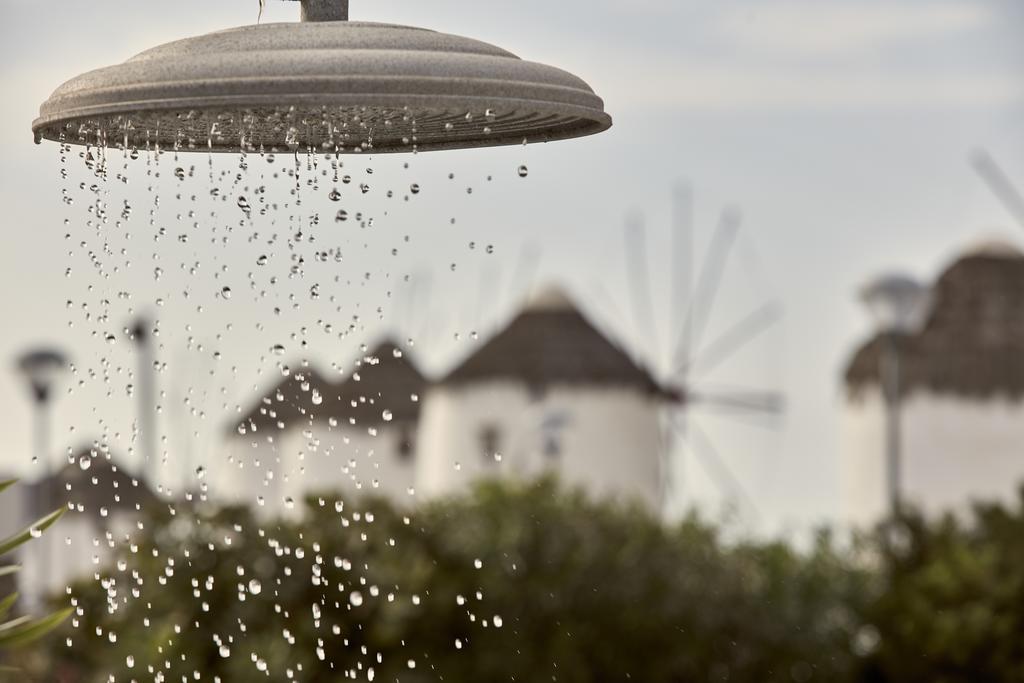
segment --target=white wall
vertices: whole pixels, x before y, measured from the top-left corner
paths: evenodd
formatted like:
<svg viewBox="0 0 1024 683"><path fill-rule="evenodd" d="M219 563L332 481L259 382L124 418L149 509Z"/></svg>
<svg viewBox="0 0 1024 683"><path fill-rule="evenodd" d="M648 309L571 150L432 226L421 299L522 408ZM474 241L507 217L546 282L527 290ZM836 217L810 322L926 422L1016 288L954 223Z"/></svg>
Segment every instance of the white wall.
<svg viewBox="0 0 1024 683"><path fill-rule="evenodd" d="M950 395L915 392L905 402L902 422L903 436L903 493L906 500L933 515L949 510L967 512L972 501L1000 501L1013 504L1018 501L1018 489L1024 478L1024 403L998 399L983 401L968 400ZM845 517L851 522L862 524L877 520L887 509L882 401L878 392L866 392L861 401L847 404L843 422L843 484Z"/></svg>
<svg viewBox="0 0 1024 683"><path fill-rule="evenodd" d="M660 510L661 446L657 399L631 389L553 387L537 400L523 386L501 381L456 387L436 387L428 391L422 412L417 464L417 488L423 496L434 496L461 491L475 478L494 476L536 477L549 469L559 473L565 484L582 487L596 496L638 499ZM498 428L501 463L485 450L482 435L491 426ZM560 454L552 457L544 454L546 432L560 443ZM565 421L562 429L545 430L542 425L546 418Z"/></svg>
<svg viewBox="0 0 1024 683"><path fill-rule="evenodd" d="M226 445L227 459L217 478L217 486L211 495L248 504L257 504L259 498L263 499L261 510L269 515L288 511L285 501L292 499L295 511L300 509L302 498L309 493L338 491L354 494L373 493L400 502L410 497L409 491L414 485L416 452L407 458L398 454L405 429L400 425L385 425L374 429L344 425L332 426L318 421L315 426L277 430L272 434L257 433L230 438ZM415 445L415 430L408 435Z"/></svg>

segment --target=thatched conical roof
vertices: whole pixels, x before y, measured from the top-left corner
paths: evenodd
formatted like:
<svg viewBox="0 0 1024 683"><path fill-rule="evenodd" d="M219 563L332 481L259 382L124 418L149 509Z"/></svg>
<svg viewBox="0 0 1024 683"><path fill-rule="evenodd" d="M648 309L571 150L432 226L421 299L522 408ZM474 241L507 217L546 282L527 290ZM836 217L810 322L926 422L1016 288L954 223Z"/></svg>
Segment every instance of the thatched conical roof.
<svg viewBox="0 0 1024 683"><path fill-rule="evenodd" d="M84 513L99 520L103 509L110 513L117 511L135 511L156 503L158 499L146 482L134 476L120 465L117 459L104 449L95 447L85 447L74 453L60 470L31 485L29 493L37 516L72 503L77 510L80 505Z"/></svg>
<svg viewBox="0 0 1024 683"><path fill-rule="evenodd" d="M1024 396L1024 253L1010 244L991 242L965 253L943 272L933 287L933 307L922 332L899 340L901 352L901 381L904 393L923 390L975 398L1002 396L1014 399ZM878 384L882 340L875 337L856 350L845 374L846 387L855 396L868 386Z"/></svg>
<svg viewBox="0 0 1024 683"><path fill-rule="evenodd" d="M314 370L305 368L284 379L262 397L235 426L240 433L271 433L320 421L333 421L339 425L373 426L388 423L402 424L417 421L420 407L418 397L425 389L426 381L412 360L393 341L384 341L356 362L351 373L339 381L331 382Z"/></svg>
<svg viewBox="0 0 1024 683"><path fill-rule="evenodd" d="M653 393L661 392L657 381L589 322L566 295L559 289L548 289L537 297L501 331L465 360L441 382L446 385L458 385L499 380L520 382L534 388L556 385L630 387Z"/></svg>

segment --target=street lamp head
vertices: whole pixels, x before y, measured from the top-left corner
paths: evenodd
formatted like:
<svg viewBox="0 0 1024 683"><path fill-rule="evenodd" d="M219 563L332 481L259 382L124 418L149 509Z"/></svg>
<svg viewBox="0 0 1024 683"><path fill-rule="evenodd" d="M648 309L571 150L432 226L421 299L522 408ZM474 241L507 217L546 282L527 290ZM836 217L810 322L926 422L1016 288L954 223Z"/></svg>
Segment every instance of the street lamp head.
<svg viewBox="0 0 1024 683"><path fill-rule="evenodd" d="M930 311L932 298L931 289L916 280L903 274L889 274L874 279L862 289L860 298L869 310L879 332L883 334L902 335L911 335L921 330Z"/></svg>
<svg viewBox="0 0 1024 683"><path fill-rule="evenodd" d="M144 346L149 343L153 332L151 319L144 315L140 315L125 329L127 336L133 341L140 346Z"/></svg>
<svg viewBox="0 0 1024 683"><path fill-rule="evenodd" d="M65 371L68 365L68 360L64 354L57 350L46 348L40 348L25 353L18 360L17 365L18 369L27 380L32 391L33 399L38 403L48 402L53 384L59 375Z"/></svg>

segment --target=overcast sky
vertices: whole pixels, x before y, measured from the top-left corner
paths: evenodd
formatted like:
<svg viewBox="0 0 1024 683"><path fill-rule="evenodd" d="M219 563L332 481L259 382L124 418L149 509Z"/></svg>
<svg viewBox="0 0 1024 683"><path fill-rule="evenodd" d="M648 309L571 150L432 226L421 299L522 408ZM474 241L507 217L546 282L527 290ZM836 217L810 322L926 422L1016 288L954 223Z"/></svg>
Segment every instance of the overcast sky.
<svg viewBox="0 0 1024 683"><path fill-rule="evenodd" d="M306 355L321 365L350 363L359 340L368 342L396 327L420 340L421 361L435 374L472 349L471 331L494 330L524 294L513 274L524 245L537 245L542 253L540 272L531 282L560 281L605 329L656 368L670 340L668 235L672 186L691 182L697 199L697 246L705 247L719 213L726 205L741 208L745 224L708 329L708 340L761 304L777 299L786 310L783 323L706 380L712 383L779 389L788 399L784 419L762 424L696 417L753 500L765 527L797 529L837 514L840 375L849 354L871 329L854 298L856 288L874 273L895 268L931 281L966 244L997 233L1021 243L1024 234L973 173L967 161L972 149L986 147L1021 186L1024 181L1024 6L1013 0L854 1L540 0L490 4L448 0L352 0L352 19L406 23L480 38L532 60L558 65L585 78L605 100L616 126L600 137L538 147L420 155L408 171L381 159L378 182L424 184L422 204L381 214L381 228L359 237L359 270L378 276L367 284L337 285L338 306L362 314L359 333L333 347L312 345ZM57 150L32 144L30 125L42 100L60 83L82 71L114 63L159 42L256 21L257 0L179 0L173 4L132 0L2 0L0 137L5 153L0 191L7 240L0 254L1 360L39 341L61 344L77 360L83 384L58 400L58 448L105 435L117 451L126 451L133 403L94 375L127 373L134 361L126 348L110 349L91 336L102 325L82 318L80 305L130 290L134 298L111 311L148 310L168 291L188 288L179 269L156 291L149 263L121 277L119 290L83 265L91 247L77 247L85 213L62 205ZM309 306L290 318L263 319L259 302L235 296L228 308L211 282L186 302L170 297L161 316L169 404L177 404L208 370L210 348L221 343L235 370L216 369L201 418L164 416L165 429L202 434L189 458L206 463L229 412L273 378L265 347L314 322ZM640 210L646 219L657 324L653 332L635 326L626 275L623 227L628 213ZM7 440L0 468L31 475L29 404L13 371L0 374L0 425ZM189 257L244 285L250 247L204 247L194 239ZM397 285L405 274L430 285L430 295L410 304L408 289ZM297 6L269 0L263 21L292 20ZM694 462L687 491L713 499L709 482ZM390 252L411 233L413 245L395 258ZM87 180L79 165L72 164L71 183ZM524 181L514 171L525 162L531 171ZM224 319L246 331L224 330ZM379 304L386 321L373 322Z"/></svg>

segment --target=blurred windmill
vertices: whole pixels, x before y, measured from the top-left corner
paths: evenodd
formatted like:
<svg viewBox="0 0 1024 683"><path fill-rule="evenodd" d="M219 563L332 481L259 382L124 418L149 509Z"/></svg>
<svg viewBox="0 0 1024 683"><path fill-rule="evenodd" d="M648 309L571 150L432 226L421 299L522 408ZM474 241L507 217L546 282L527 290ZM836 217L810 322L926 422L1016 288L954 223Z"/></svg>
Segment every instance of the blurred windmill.
<svg viewBox="0 0 1024 683"><path fill-rule="evenodd" d="M1024 229L1024 196L990 154L985 149L980 149L971 154L971 163L975 170L1019 225Z"/></svg>
<svg viewBox="0 0 1024 683"><path fill-rule="evenodd" d="M639 214L630 216L626 229L627 316L601 280L594 284L594 293L600 304L597 310L611 338L624 339L638 361L678 398L665 406L663 420L664 500L683 497L687 459L692 455L723 497L741 512L758 515L756 506L729 465L711 432L695 417L712 413L745 422L756 416L758 424L773 426L785 408L781 394L742 386L718 387L709 378L718 370L728 370L733 359L775 326L782 317L782 307L775 301L765 302L714 335L710 330L742 221L740 212L730 209L723 211L698 268L693 221L693 197L689 188L681 186L674 192L667 300L657 307L653 295L647 226ZM524 243L504 274L498 264L483 264L475 296L462 297L467 309L460 314L449 306L435 307L437 297L430 271L412 276L396 302L393 327L408 331L422 354L432 355L454 341L441 332L453 330L466 334L471 330L486 336L492 326L506 320L505 311L514 309L535 285L543 254L538 244Z"/></svg>
<svg viewBox="0 0 1024 683"><path fill-rule="evenodd" d="M669 289L662 326L656 324L656 307L651 287L652 283L647 228L641 214L632 215L627 219L625 250L631 320L612 310L609 316L635 331L627 337L634 348L642 350L640 359L664 386L674 391L679 400L665 406L663 439L665 500L681 501L686 495L688 457L693 456L724 498L757 517L757 508L711 436L696 418L699 414L714 413L748 422L750 417L769 418L758 422L772 427L784 410L784 398L779 392L743 386L721 387L709 382L709 375L727 364L781 321L783 307L776 301L763 302L713 336L708 329L722 289L724 277L742 225L741 213L728 207L722 213L698 268L695 248L692 189L679 185L673 192L672 227L670 238ZM614 300L600 283L596 291L609 308L614 307Z"/></svg>

